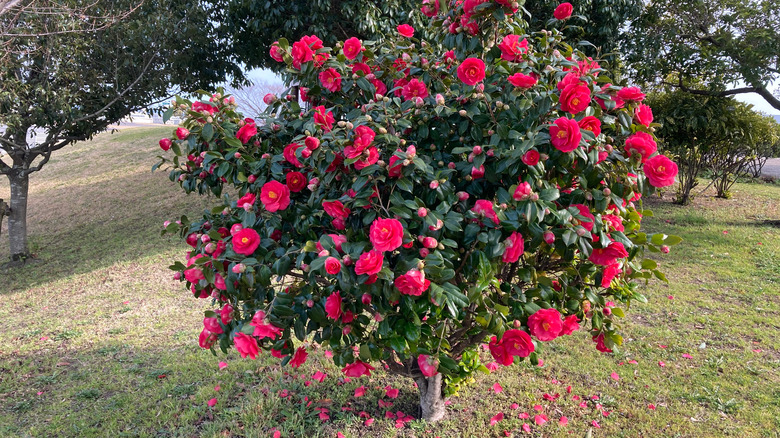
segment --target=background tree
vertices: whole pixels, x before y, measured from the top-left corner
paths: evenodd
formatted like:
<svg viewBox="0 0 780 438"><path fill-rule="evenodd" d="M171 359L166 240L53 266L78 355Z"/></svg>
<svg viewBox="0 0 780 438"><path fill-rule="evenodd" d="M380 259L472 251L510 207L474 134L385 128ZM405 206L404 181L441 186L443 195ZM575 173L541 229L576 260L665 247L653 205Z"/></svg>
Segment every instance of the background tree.
<svg viewBox="0 0 780 438"><path fill-rule="evenodd" d="M752 92L757 93L775 108L780 109L780 99L771 92L771 83L780 78L780 11L776 0L657 0L649 3L625 34L622 46L627 60L637 79L650 84L671 86L695 94L723 97Z"/></svg>
<svg viewBox="0 0 780 438"><path fill-rule="evenodd" d="M210 18L197 1L177 0L139 3L133 0L98 2L76 0L60 1L38 0L31 9L30 2L17 2L0 15L0 28L4 31L0 44L6 51L6 58L0 66L0 124L6 127L0 138L0 146L8 154L0 158L0 173L8 178L11 190L8 230L12 261L22 261L29 256L26 217L29 175L43 167L54 152L74 142L87 139L129 114L169 96L175 84L181 91L194 91L225 80L229 76L241 78L241 71L216 43ZM72 15L73 10L100 17L119 16L131 10L131 14L106 26L95 26L93 21L83 15ZM38 144L28 145L28 132L33 128L45 133L45 139Z"/></svg>
<svg viewBox="0 0 780 438"><path fill-rule="evenodd" d="M269 105L264 101L264 97L269 93L277 96L281 95L288 88L280 82L271 82L263 80L256 80L247 85L234 87L230 86L225 87L225 92L235 98L238 108L245 114L254 116L262 113Z"/></svg>
<svg viewBox="0 0 780 438"><path fill-rule="evenodd" d="M761 124L766 124L766 127L761 127L756 130L755 159L748 164L748 171L750 176L754 178L758 178L762 175L762 170L769 158L780 156L780 125L774 117L768 116L763 116L763 121Z"/></svg>

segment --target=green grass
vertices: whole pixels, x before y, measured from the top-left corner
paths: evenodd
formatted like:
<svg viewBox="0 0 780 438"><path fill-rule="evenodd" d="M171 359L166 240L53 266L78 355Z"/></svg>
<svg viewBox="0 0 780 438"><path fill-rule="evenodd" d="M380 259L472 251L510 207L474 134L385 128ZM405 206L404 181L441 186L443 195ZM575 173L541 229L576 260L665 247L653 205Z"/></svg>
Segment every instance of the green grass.
<svg viewBox="0 0 780 438"><path fill-rule="evenodd" d="M655 198L650 203L657 216L645 220L646 229L680 235L685 241L659 260L672 283L651 282L645 289L650 303L632 307L624 324L625 346L617 355L601 355L582 331L545 345L543 368L522 364L482 376L451 401L447 420L432 426L416 420L399 429L384 416L386 411L416 414L416 394L411 382L376 371L372 377L349 381L317 350L301 369L282 368L268 354L255 361L241 359L235 353L215 357L196 346L203 310L211 308L206 300L195 300L172 279L166 265L182 257L186 248L178 241L159 236L161 221L201 211L209 200L182 194L163 172L149 173L157 152L156 141L171 129L132 129L66 148L31 179L30 238L39 261L16 271L0 272L0 436L83 437L269 437L276 428L285 436L334 437L339 430L347 436L418 437L505 436L584 436L591 428L595 437L777 437L780 426L780 227L780 186L737 184L732 200L719 200L705 193L686 209ZM402 389L390 408L380 407L387 384ZM533 425L536 404L551 421L540 427ZM365 396L355 399L353 390L363 384L369 389ZM309 377L318 370L329 374L321 384ZM0 241L0 260L9 257L6 239ZM330 418L323 422L315 408L327 408ZM490 427L490 418L502 411L504 420ZM364 427L361 410L377 420ZM7 197L7 182L0 183L0 197ZM497 381L504 387L500 394L489 389ZM532 434L522 432L522 423L532 424ZM570 419L567 427L557 424L562 415ZM230 364L222 371L217 368L222 359ZM206 405L211 398L219 400L212 409ZM545 392L560 398L545 401Z"/></svg>

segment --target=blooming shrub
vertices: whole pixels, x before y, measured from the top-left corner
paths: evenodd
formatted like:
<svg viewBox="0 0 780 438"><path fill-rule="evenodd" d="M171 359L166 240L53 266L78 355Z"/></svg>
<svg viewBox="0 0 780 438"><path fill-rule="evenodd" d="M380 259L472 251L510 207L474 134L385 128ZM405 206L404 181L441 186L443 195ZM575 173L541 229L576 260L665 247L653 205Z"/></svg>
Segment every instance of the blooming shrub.
<svg viewBox="0 0 780 438"><path fill-rule="evenodd" d="M585 331L600 351L609 352L623 344L616 325L631 301L646 301L637 288L638 282L663 275L646 255L679 242L679 237L641 232L641 197L674 181L676 165L656 151L652 113L639 89L615 87L599 64L565 43L557 29L527 36L508 1L468 1L444 11L444 2L424 1L423 12L433 17L431 28L445 30L438 40L426 44L410 26L402 26L382 44L351 38L336 48L324 47L315 35L292 43L280 39L270 50L298 81L305 108L294 95L266 96L268 111L253 120L238 114L233 99L216 92L204 103L178 98L168 114L179 113L186 117L174 138L160 143L172 152L170 177L186 191L220 195L219 204L199 220L167 223L166 232L178 232L192 247L185 262L171 266L196 298L212 298L216 310L207 313L199 344L204 348L235 349L252 359L264 349L297 367L305 361L308 343L324 344L333 351L333 360L351 377L371 374L374 362L418 380L425 418L436 419L421 393L431 390L435 398L453 392L477 370L485 370L476 348L486 342L495 361L505 366L527 358L537 364L544 342ZM572 13L565 5L559 15L565 19Z"/></svg>

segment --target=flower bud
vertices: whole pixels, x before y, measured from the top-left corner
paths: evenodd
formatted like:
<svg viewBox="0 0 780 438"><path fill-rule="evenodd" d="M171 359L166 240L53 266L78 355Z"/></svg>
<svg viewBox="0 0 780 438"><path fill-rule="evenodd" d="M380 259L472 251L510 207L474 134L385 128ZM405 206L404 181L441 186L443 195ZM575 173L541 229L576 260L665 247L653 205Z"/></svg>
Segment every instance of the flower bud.
<svg viewBox="0 0 780 438"><path fill-rule="evenodd" d="M202 234L200 238L201 242L205 244L211 241L211 238L206 234Z"/></svg>
<svg viewBox="0 0 780 438"><path fill-rule="evenodd" d="M231 269L234 274L240 274L245 272L246 270L246 265L243 264L243 263L239 263L235 265Z"/></svg>
<svg viewBox="0 0 780 438"><path fill-rule="evenodd" d="M453 162L449 162L447 165L448 168L450 169L454 169L456 168L456 164Z"/></svg>
<svg viewBox="0 0 780 438"><path fill-rule="evenodd" d="M362 303L365 305L370 305L372 301L372 298L370 294L366 293L364 293L361 298Z"/></svg>
<svg viewBox="0 0 780 438"><path fill-rule="evenodd" d="M342 330L343 335L345 335L345 336L350 334L352 330L352 327L350 326L345 326Z"/></svg>
<svg viewBox="0 0 780 438"><path fill-rule="evenodd" d="M306 303L307 307L312 308L314 305L314 301L310 299L306 301Z"/></svg>
<svg viewBox="0 0 780 438"><path fill-rule="evenodd" d="M671 251L670 250L669 246L665 245L662 245L660 248L661 252L665 253L663 254L667 254Z"/></svg>
<svg viewBox="0 0 780 438"><path fill-rule="evenodd" d="M427 257L429 254L430 253L429 249L425 248L421 248L419 251L420 257L423 258Z"/></svg>
<svg viewBox="0 0 780 438"><path fill-rule="evenodd" d="M419 209L418 207L417 213L419 217L426 217L428 213L428 210L424 207L420 207Z"/></svg>
<svg viewBox="0 0 780 438"><path fill-rule="evenodd" d="M433 190L437 189L439 186L439 182L437 181L431 181L429 184L429 188Z"/></svg>
<svg viewBox="0 0 780 438"><path fill-rule="evenodd" d="M353 261L349 255L344 255L342 258L342 263L346 266L351 266Z"/></svg>
<svg viewBox="0 0 780 438"><path fill-rule="evenodd" d="M551 245L554 243L555 239L555 235L551 231L547 231L543 234L543 238L545 242L549 245Z"/></svg>
<svg viewBox="0 0 780 438"><path fill-rule="evenodd" d="M427 248L432 249L437 247L438 243L436 239L432 237L425 237L422 243L425 248Z"/></svg>
<svg viewBox="0 0 780 438"><path fill-rule="evenodd" d="M462 110L458 110L460 111L458 112L460 116L465 117L467 116L467 111L463 109L460 109Z"/></svg>
<svg viewBox="0 0 780 438"><path fill-rule="evenodd" d="M460 191L456 193L457 196L460 201L464 201L468 200L470 196L468 193L461 191Z"/></svg>
<svg viewBox="0 0 780 438"><path fill-rule="evenodd" d="M585 228L581 227L577 227L576 232L576 233L579 237L583 237L588 234L588 232Z"/></svg>
<svg viewBox="0 0 780 438"><path fill-rule="evenodd" d="M318 253L319 258L320 257L326 257L330 255L329 251L327 250L323 250Z"/></svg>
<svg viewBox="0 0 780 438"><path fill-rule="evenodd" d="M233 235L234 235L243 229L243 225L239 223L232 225L230 229L230 234Z"/></svg>
<svg viewBox="0 0 780 438"><path fill-rule="evenodd" d="M419 271L423 271L425 266L425 264L423 260L419 261L417 265L417 268Z"/></svg>
<svg viewBox="0 0 780 438"><path fill-rule="evenodd" d="M180 280L182 276L183 275L179 272L174 273L174 277L173 275L174 280Z"/></svg>
<svg viewBox="0 0 780 438"><path fill-rule="evenodd" d="M445 104L445 99L443 95L441 94L436 94L435 98L436 104L440 106L444 106Z"/></svg>
<svg viewBox="0 0 780 438"><path fill-rule="evenodd" d="M611 189L607 188L606 187L603 191L603 194L606 196L610 196L612 192L611 193Z"/></svg>

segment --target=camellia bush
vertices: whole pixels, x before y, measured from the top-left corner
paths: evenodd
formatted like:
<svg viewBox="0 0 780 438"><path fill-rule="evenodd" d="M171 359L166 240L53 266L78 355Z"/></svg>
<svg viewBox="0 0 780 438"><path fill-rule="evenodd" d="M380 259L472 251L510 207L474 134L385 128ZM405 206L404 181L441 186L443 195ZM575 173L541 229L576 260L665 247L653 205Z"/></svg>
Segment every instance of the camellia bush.
<svg viewBox="0 0 780 438"><path fill-rule="evenodd" d="M242 357L256 358L264 350L295 368L305 362L312 343L327 346L347 377L369 376L376 366L415 379L419 389L422 418L433 421L445 416L444 399L485 369L478 348L486 343L494 360L505 366L527 359L537 364L545 343L565 335L585 336L603 353L620 347L619 322L630 303L646 301L637 286L653 277L666 280L646 252L667 252L679 237L641 232L642 196L674 183L678 166L657 151L651 112L639 88L615 86L600 65L563 41L558 29L527 35L515 1L467 1L450 4L425 0L422 7L438 40L420 41L414 28L403 24L380 44L351 38L331 49L312 34L290 44L281 38L269 51L297 82L304 108L294 93L266 97L267 113L250 120L237 113L233 98L216 93L194 102L178 97L166 114L185 117L174 138L160 140L161 148L174 154L157 165L170 166L170 178L188 192L216 194L220 202L200 219L168 222L164 231L179 233L193 249L171 268L196 298L211 299L215 310L206 312L199 345L209 350L236 348ZM572 5L562 3L549 23L565 27Z"/></svg>

